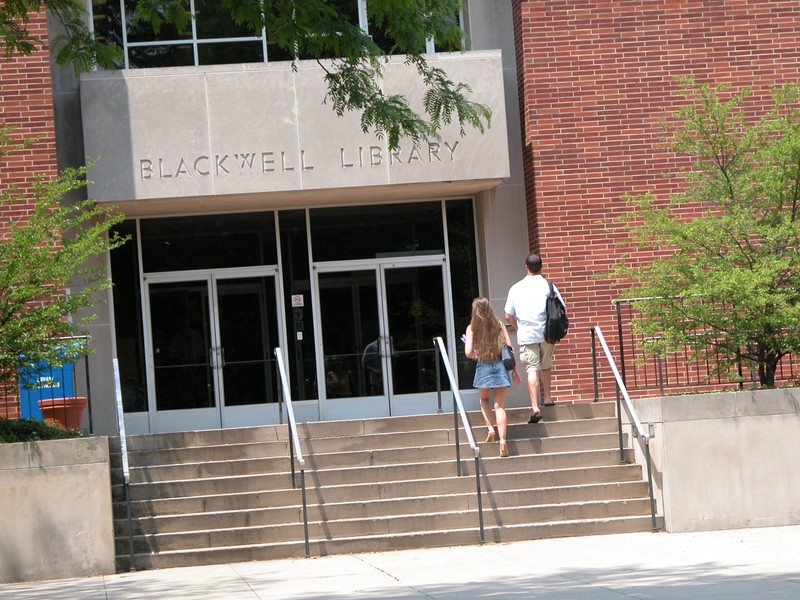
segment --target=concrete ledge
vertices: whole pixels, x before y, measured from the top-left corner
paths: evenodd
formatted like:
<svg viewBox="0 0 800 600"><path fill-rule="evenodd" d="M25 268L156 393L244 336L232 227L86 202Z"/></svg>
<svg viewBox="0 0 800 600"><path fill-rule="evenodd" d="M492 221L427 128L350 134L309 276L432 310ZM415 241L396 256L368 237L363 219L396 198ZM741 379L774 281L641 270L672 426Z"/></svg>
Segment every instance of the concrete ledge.
<svg viewBox="0 0 800 600"><path fill-rule="evenodd" d="M663 511L666 529L671 532L713 530L800 524L800 482L797 459L800 454L800 389L790 388L642 399L635 401L636 410L645 425L652 424L655 436L650 443L657 499ZM641 444L635 443L639 454Z"/></svg>
<svg viewBox="0 0 800 600"><path fill-rule="evenodd" d="M112 505L111 501L108 439L104 437L84 438L25 443L0 444L0 502L4 523L0 531L0 582L31 581L112 574L115 569Z"/></svg>

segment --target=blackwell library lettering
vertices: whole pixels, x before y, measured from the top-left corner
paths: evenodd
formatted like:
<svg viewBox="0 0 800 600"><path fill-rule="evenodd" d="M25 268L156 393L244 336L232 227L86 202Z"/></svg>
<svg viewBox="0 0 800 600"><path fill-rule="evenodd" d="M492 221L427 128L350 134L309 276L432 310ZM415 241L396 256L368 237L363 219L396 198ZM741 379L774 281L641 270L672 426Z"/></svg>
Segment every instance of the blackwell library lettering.
<svg viewBox="0 0 800 600"><path fill-rule="evenodd" d="M382 166L387 160L389 165L400 165L404 164L454 162L456 150L460 142L456 141L453 143L445 142L441 144L434 142L427 144L427 148L422 148L415 143L408 149L400 148L389 151L380 146L359 147L351 149L340 147L340 161L342 169L360 167L373 167Z"/></svg>
<svg viewBox="0 0 800 600"><path fill-rule="evenodd" d="M311 171L315 169L315 163L304 149L295 154L284 151L247 152L171 158L159 157L138 159L138 169L141 180L157 180L199 177L287 173L298 171ZM393 150L378 146L339 147L337 166L342 169L371 168L387 165L392 166L454 162L460 141L446 142L433 142L423 145L414 144Z"/></svg>
<svg viewBox="0 0 800 600"><path fill-rule="evenodd" d="M314 166L308 163L305 152L301 150L296 161L285 152L275 152L269 151L257 153L237 153L211 156L201 155L187 159L182 157L174 161L165 158L147 159L139 159L139 170L141 179L165 179L196 176L223 175L237 174L241 175L259 172L266 173L279 172L290 172L296 169L305 170L313 170Z"/></svg>

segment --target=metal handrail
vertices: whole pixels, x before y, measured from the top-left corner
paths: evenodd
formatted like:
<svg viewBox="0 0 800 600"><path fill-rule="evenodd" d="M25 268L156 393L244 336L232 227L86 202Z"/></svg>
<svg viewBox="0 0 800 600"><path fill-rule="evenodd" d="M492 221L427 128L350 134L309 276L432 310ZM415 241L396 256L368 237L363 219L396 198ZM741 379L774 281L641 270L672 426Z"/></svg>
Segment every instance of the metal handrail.
<svg viewBox="0 0 800 600"><path fill-rule="evenodd" d="M115 390L115 401L117 421L120 444L121 461L123 474L123 483L126 507L129 553L129 571L135 571L133 534L131 507L130 488L130 476L126 434L124 420L124 413L121 389L121 383L118 359L113 357L112 361Z"/></svg>
<svg viewBox="0 0 800 600"><path fill-rule="evenodd" d="M602 333L598 326L592 326L590 330L592 335L592 348L595 394L595 402L598 398L597 369L596 359L595 338L599 340L615 379L617 392L617 413L620 456L620 462L624 464L624 451L622 427L622 408L624 408L633 427L634 437L643 440L650 498L651 522L652 531L658 531L652 477L652 463L649 444L651 436L644 428L636 412L624 382Z"/></svg>
<svg viewBox="0 0 800 600"><path fill-rule="evenodd" d="M434 344L437 355L437 396L441 413L441 385L438 366L441 362L445 368L453 395L455 440L457 471L458 477L462 476L461 467L459 433L458 420L460 416L468 442L474 454L479 523L480 540L481 544L485 543L483 509L480 476L480 450L475 441L460 394L450 361L442 337L435 337Z"/></svg>
<svg viewBox="0 0 800 600"><path fill-rule="evenodd" d="M294 413L289 384L283 359L283 355L280 347L275 347L274 351L281 385L279 389L279 411L282 415L280 398L284 398L288 417L289 439L289 448L293 487L297 488L295 477L295 456L300 469L301 491L303 510L303 516L305 551L306 557L310 557L309 541L307 501L305 479L305 462L300 444L298 432Z"/></svg>

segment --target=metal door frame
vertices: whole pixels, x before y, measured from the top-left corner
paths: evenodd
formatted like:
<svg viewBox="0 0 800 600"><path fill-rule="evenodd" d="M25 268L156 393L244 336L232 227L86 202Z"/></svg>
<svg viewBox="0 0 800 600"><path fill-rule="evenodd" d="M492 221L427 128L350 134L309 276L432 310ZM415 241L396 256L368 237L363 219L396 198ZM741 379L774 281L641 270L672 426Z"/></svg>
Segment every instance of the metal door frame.
<svg viewBox="0 0 800 600"><path fill-rule="evenodd" d="M384 257L360 260L320 262L312 265L313 278L311 282L313 298L314 326L316 345L316 356L317 372L324 375L318 377L318 390L320 406L320 419L325 420L330 419L327 394L324 384L325 365L320 304L320 295L319 274L355 271L371 271L375 273L375 280L378 299L378 325L384 348L382 355L384 380L384 400L386 404L385 416L391 416L396 413L392 409L392 379L390 349L388 315L385 274L387 270L416 267L441 267L445 323L444 339L453 340L455 324L448 264L446 254L429 254L431 255ZM435 393L422 393L422 397L435 396ZM450 355L454 356L453 348L448 348ZM345 415L350 416L358 419L358 415ZM355 400L356 397L342 400Z"/></svg>
<svg viewBox="0 0 800 600"><path fill-rule="evenodd" d="M285 322L281 317L284 313L279 267L273 266L263 266L149 273L142 276L142 290L144 310L145 369L146 367L149 431L154 432L222 428L226 426L226 421L220 347L219 312L216 281L250 277L273 277L276 305L278 312L278 333L280 346L285 348ZM214 351L211 358L215 391L215 406L204 409L157 410L156 405L155 373L150 300L150 285L155 284L205 281L209 298L209 330ZM277 403L273 411L260 404L265 413L264 418L255 418L256 422L278 422Z"/></svg>

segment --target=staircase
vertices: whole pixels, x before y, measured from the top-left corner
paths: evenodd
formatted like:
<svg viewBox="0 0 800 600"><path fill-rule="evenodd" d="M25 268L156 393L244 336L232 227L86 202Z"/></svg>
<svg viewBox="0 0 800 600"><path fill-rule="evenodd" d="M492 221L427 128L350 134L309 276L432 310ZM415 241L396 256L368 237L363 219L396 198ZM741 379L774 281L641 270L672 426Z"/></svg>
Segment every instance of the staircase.
<svg viewBox="0 0 800 600"><path fill-rule="evenodd" d="M133 558L136 570L305 556L301 491L293 486L286 425L128 437ZM480 543L474 456L460 431L462 477L457 476L452 412L435 415L299 424L300 438L305 457L310 556ZM481 485L486 543L651 530L649 496L641 465L633 464L633 450L625 450L625 464L620 464L614 402L545 407L543 423L527 425L528 409L509 409L509 458L498 458L498 443L483 443L486 432L479 412L468 414L481 448ZM130 569L130 539L118 439L112 442L112 473L118 569Z"/></svg>

